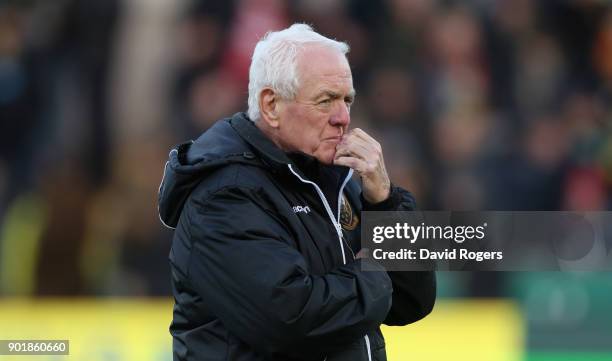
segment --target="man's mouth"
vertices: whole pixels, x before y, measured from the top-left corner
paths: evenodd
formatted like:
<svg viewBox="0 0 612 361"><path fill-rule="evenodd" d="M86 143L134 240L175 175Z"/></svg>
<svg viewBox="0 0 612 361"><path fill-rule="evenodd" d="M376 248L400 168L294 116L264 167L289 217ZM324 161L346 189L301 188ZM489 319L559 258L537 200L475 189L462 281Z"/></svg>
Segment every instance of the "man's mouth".
<svg viewBox="0 0 612 361"><path fill-rule="evenodd" d="M322 140L331 142L340 143L342 139L342 136L336 136L332 137L329 137Z"/></svg>

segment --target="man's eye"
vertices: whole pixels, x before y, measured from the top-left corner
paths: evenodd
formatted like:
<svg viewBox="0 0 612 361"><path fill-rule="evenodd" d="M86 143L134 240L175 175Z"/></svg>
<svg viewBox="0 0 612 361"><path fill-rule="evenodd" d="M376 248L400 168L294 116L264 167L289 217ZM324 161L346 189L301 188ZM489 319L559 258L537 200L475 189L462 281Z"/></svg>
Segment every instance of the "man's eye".
<svg viewBox="0 0 612 361"><path fill-rule="evenodd" d="M331 99L325 99L323 100L322 100L318 103L322 105L327 105L331 104Z"/></svg>

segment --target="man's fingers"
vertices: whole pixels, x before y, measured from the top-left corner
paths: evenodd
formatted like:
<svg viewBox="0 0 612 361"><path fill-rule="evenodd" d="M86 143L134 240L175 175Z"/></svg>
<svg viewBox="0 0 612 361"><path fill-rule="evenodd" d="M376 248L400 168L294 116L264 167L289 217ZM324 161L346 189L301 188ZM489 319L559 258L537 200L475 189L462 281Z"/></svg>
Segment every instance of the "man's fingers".
<svg viewBox="0 0 612 361"><path fill-rule="evenodd" d="M334 159L334 165L346 166L356 171L360 176L364 176L367 174L372 174L376 169L376 164L374 164L365 160L351 156L341 156Z"/></svg>
<svg viewBox="0 0 612 361"><path fill-rule="evenodd" d="M362 130L358 128L355 128L345 135L341 144L347 144L352 145L357 144L365 149L365 155L377 152L378 153L382 153L382 148L377 141Z"/></svg>
<svg viewBox="0 0 612 361"><path fill-rule="evenodd" d="M345 165L351 167L362 176L371 177L378 177L380 173L384 173L384 166L382 158L382 151L379 144L372 138L364 132L357 128L347 135L336 148L335 160L343 157L354 158L360 160L359 164L353 161L347 161L339 163L334 161L335 164Z"/></svg>
<svg viewBox="0 0 612 361"><path fill-rule="evenodd" d="M333 162L335 166L336 165L345 166L355 170L356 172L360 174L362 173L364 168L365 168L366 163L365 161L355 157L349 156L342 156L335 158Z"/></svg>
<svg viewBox="0 0 612 361"><path fill-rule="evenodd" d="M364 144L359 141L348 142L339 144L336 149L336 157L341 155L354 156L365 160L371 151L371 150L367 148L367 144Z"/></svg>
<svg viewBox="0 0 612 361"><path fill-rule="evenodd" d="M366 140L372 139L373 141L373 138L371 137L364 131L360 128L355 128L350 131L349 130L349 134L353 134L355 136L363 139Z"/></svg>
<svg viewBox="0 0 612 361"><path fill-rule="evenodd" d="M362 187L364 198L371 203L377 203L387 198L390 190L390 182L385 167L381 145L373 138L359 128L355 128L344 136L341 143L337 146L334 164L347 166L355 170L361 176L362 182Z"/></svg>
<svg viewBox="0 0 612 361"><path fill-rule="evenodd" d="M344 157L352 157L360 159L363 163L360 169L354 169L359 171L361 175L372 174L383 170L384 166L382 163L382 155L371 147L368 148L364 145L354 143L350 145L338 146L336 151L335 158Z"/></svg>
<svg viewBox="0 0 612 361"><path fill-rule="evenodd" d="M381 150L382 149L379 143L372 137L367 133L361 129L359 128L355 128L350 131L347 135L355 138L360 139L365 142L372 145L379 150Z"/></svg>
<svg viewBox="0 0 612 361"><path fill-rule="evenodd" d="M372 156L382 152L381 145L359 128L353 130L343 138L342 142L337 147L338 154L347 155L352 155L365 160L369 160Z"/></svg>

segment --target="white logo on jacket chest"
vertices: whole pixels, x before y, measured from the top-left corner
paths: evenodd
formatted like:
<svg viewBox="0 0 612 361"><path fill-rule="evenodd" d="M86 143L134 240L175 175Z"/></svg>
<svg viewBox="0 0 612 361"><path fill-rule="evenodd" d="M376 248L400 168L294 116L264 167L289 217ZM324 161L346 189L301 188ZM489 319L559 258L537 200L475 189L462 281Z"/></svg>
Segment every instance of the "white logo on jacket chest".
<svg viewBox="0 0 612 361"><path fill-rule="evenodd" d="M312 211L310 209L308 206L292 206L294 213L303 213L307 214Z"/></svg>

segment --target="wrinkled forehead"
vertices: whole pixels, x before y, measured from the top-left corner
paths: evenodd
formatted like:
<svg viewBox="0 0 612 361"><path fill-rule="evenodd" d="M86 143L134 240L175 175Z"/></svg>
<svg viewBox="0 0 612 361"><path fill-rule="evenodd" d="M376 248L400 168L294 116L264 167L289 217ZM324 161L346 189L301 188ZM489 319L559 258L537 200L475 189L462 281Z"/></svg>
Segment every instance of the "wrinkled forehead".
<svg viewBox="0 0 612 361"><path fill-rule="evenodd" d="M300 50L297 57L297 68L300 87L322 82L329 83L333 83L338 86L347 87L351 87L347 91L352 90L352 73L346 56L336 49L319 45L308 46Z"/></svg>

